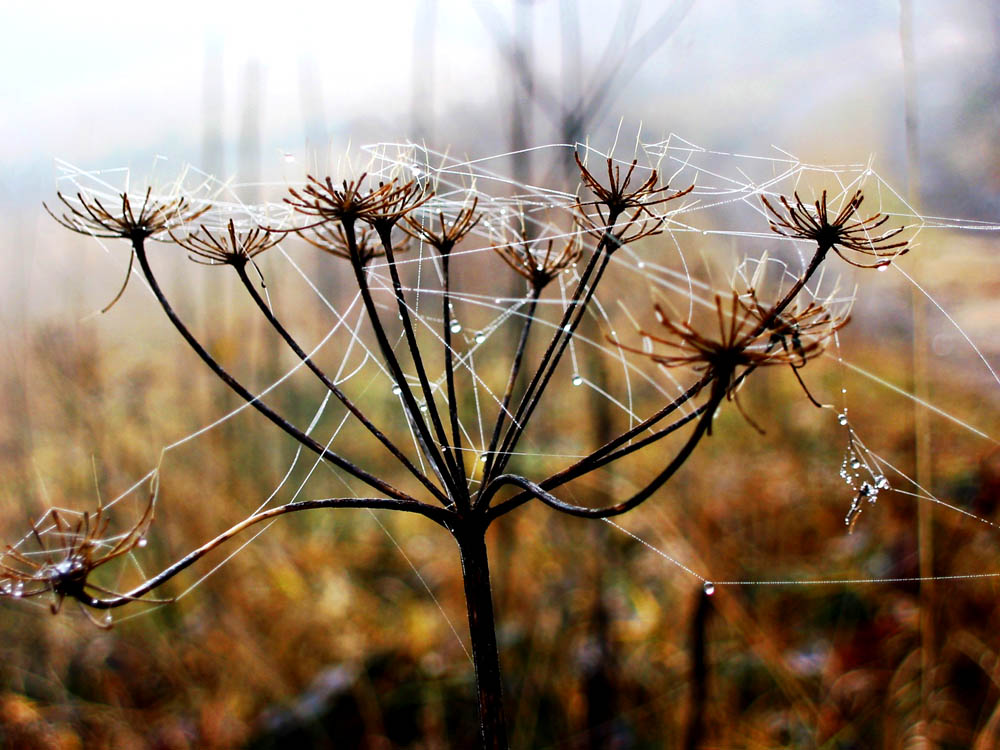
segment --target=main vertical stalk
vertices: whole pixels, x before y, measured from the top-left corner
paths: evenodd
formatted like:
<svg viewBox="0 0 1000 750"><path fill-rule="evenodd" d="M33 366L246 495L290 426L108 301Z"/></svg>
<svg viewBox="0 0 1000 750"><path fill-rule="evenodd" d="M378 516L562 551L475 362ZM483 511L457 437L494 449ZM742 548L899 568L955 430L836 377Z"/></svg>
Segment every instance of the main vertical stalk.
<svg viewBox="0 0 1000 750"><path fill-rule="evenodd" d="M474 664L476 677L481 734L484 750L507 750L508 742L502 692L502 688L487 551L483 529L477 526L456 531L455 536L460 550Z"/></svg>

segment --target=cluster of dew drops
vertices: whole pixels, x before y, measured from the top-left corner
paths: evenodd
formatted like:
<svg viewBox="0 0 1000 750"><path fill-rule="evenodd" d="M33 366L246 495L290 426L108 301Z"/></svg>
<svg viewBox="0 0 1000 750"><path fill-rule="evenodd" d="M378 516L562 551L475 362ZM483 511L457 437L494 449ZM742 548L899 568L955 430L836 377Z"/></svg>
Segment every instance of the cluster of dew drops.
<svg viewBox="0 0 1000 750"><path fill-rule="evenodd" d="M849 533L853 531L855 523L862 512L866 503L872 505L876 503L880 491L890 489L889 480L865 458L867 451L855 436L847 417L846 406L838 415L838 423L848 430L848 446L838 473L854 494L850 506L845 516L844 522L848 529Z"/></svg>

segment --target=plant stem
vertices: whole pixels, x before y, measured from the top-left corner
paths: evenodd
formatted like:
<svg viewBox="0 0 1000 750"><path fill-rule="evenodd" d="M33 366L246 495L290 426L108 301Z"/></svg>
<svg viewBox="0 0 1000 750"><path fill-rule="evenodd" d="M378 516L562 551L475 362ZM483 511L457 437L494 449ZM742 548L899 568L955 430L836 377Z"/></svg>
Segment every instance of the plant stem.
<svg viewBox="0 0 1000 750"><path fill-rule="evenodd" d="M246 272L245 265L235 265L236 270L241 280L251 297L270 323L293 351L332 393L371 434L375 436L404 467L412 474L438 499L445 505L449 504L448 498L402 453L400 449L385 436L364 414L330 379L315 363L296 341L276 317L253 285Z"/></svg>
<svg viewBox="0 0 1000 750"><path fill-rule="evenodd" d="M216 361L190 331L173 309L159 285L149 265L142 240L136 240L132 245L145 278L169 320L195 352L224 383L277 426L322 458L393 498L407 501L415 505L419 504L417 500L328 449L290 423L264 403Z"/></svg>
<svg viewBox="0 0 1000 750"><path fill-rule="evenodd" d="M507 750L508 743L496 633L488 559L483 526L475 525L453 531L460 550L474 664L476 677L481 734L484 750Z"/></svg>

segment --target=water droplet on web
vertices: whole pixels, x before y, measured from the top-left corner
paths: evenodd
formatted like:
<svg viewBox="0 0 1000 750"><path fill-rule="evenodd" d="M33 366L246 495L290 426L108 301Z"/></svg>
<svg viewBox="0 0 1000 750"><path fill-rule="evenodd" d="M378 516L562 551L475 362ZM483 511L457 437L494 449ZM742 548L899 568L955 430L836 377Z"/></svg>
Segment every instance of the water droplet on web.
<svg viewBox="0 0 1000 750"><path fill-rule="evenodd" d="M879 475L875 477L875 484L878 489L886 490L890 488L889 480L883 475Z"/></svg>
<svg viewBox="0 0 1000 750"><path fill-rule="evenodd" d="M855 458L851 460L850 465L852 469L857 469L861 467L861 462L859 459Z"/></svg>
<svg viewBox="0 0 1000 750"><path fill-rule="evenodd" d="M143 548L147 546L148 542L148 540L144 537L140 537L137 542L137 546L141 548Z"/></svg>
<svg viewBox="0 0 1000 750"><path fill-rule="evenodd" d="M715 584L709 581L705 581L703 585L703 590L704 594L708 596L712 596L715 592Z"/></svg>
<svg viewBox="0 0 1000 750"><path fill-rule="evenodd" d="M392 387L392 393L395 395L400 395L401 391L400 385L396 384L395 383Z"/></svg>
<svg viewBox="0 0 1000 750"><path fill-rule="evenodd" d="M890 264L887 262L877 266L877 271L880 272L886 272Z"/></svg>
<svg viewBox="0 0 1000 750"><path fill-rule="evenodd" d="M419 406L421 412L427 412L428 408L426 404L427 403L423 403Z"/></svg>
<svg viewBox="0 0 1000 750"><path fill-rule="evenodd" d="M578 374L573 376L572 381L571 381L573 386L579 386L583 384L583 378Z"/></svg>
<svg viewBox="0 0 1000 750"><path fill-rule="evenodd" d="M23 583L19 582L13 587L12 596L16 598L20 598L23 594L24 587Z"/></svg>
<svg viewBox="0 0 1000 750"><path fill-rule="evenodd" d="M565 324L567 325L563 326L563 331L567 332L568 333L572 331L572 324Z"/></svg>
<svg viewBox="0 0 1000 750"><path fill-rule="evenodd" d="M102 623L106 625L111 625L113 621L112 616L110 613L106 613L102 619Z"/></svg>
<svg viewBox="0 0 1000 750"><path fill-rule="evenodd" d="M462 328L461 324L457 321L452 321L450 325L450 332L456 334L461 332Z"/></svg>
<svg viewBox="0 0 1000 750"><path fill-rule="evenodd" d="M838 423L843 426L846 426L848 423L847 415L843 413L838 416Z"/></svg>
<svg viewBox="0 0 1000 750"><path fill-rule="evenodd" d="M488 456L487 454L481 454L479 458L480 462L485 463L487 462Z"/></svg>
<svg viewBox="0 0 1000 750"><path fill-rule="evenodd" d="M475 342L478 344L482 344L486 339L486 334L482 332L478 332L475 336Z"/></svg>
<svg viewBox="0 0 1000 750"><path fill-rule="evenodd" d="M645 264L646 265L644 261L640 261L637 263L637 267L640 269L641 269L645 268Z"/></svg>

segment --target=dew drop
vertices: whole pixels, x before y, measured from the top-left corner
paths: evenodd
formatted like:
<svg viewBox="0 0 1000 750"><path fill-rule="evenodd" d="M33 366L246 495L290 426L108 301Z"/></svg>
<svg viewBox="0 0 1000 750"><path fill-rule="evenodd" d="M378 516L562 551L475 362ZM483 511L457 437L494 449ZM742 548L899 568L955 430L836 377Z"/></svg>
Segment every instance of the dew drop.
<svg viewBox="0 0 1000 750"><path fill-rule="evenodd" d="M573 376L572 381L571 381L573 386L579 386L583 384L583 378L578 374Z"/></svg>
<svg viewBox="0 0 1000 750"><path fill-rule="evenodd" d="M480 462L485 463L487 462L488 456L487 454L481 454L479 458Z"/></svg>
<svg viewBox="0 0 1000 750"><path fill-rule="evenodd" d="M15 586L12 592L12 596L15 598L20 598L23 594L24 587L23 583L18 582Z"/></svg>
<svg viewBox="0 0 1000 750"><path fill-rule="evenodd" d="M703 585L703 590L704 594L708 596L712 596L715 592L715 584L709 581L705 581Z"/></svg>
<svg viewBox="0 0 1000 750"><path fill-rule="evenodd" d="M646 265L644 261L640 261L637 263L637 267L640 269L641 269L645 268L645 264Z"/></svg>
<svg viewBox="0 0 1000 750"><path fill-rule="evenodd" d="M419 406L421 412L427 412L428 407L427 406L426 404L421 404L420 407Z"/></svg>
<svg viewBox="0 0 1000 750"><path fill-rule="evenodd" d="M477 344L482 344L486 339L486 334L482 332L477 332L474 338Z"/></svg>
<svg viewBox="0 0 1000 750"><path fill-rule="evenodd" d="M457 321L452 321L450 325L450 332L456 334L461 332L462 328L461 324Z"/></svg>
<svg viewBox="0 0 1000 750"><path fill-rule="evenodd" d="M106 613L102 619L102 624L110 626L113 621L111 613Z"/></svg>
<svg viewBox="0 0 1000 750"><path fill-rule="evenodd" d="M838 423L843 426L845 426L848 424L848 420L846 414L840 414L838 417Z"/></svg>
<svg viewBox="0 0 1000 750"><path fill-rule="evenodd" d="M392 393L395 395L400 395L401 391L400 385L396 384L392 386Z"/></svg>
<svg viewBox="0 0 1000 750"><path fill-rule="evenodd" d="M141 548L143 548L147 546L148 542L148 540L144 537L140 537L137 542L137 546Z"/></svg>
<svg viewBox="0 0 1000 750"><path fill-rule="evenodd" d="M889 482L884 475L879 475L875 477L876 488L884 490L891 488Z"/></svg>
<svg viewBox="0 0 1000 750"><path fill-rule="evenodd" d="M885 263L883 264L882 264L877 267L877 271L881 273L887 271L888 268L890 264L889 263Z"/></svg>
<svg viewBox="0 0 1000 750"><path fill-rule="evenodd" d="M850 462L851 469L858 469L861 467L861 463L859 459L855 458Z"/></svg>

